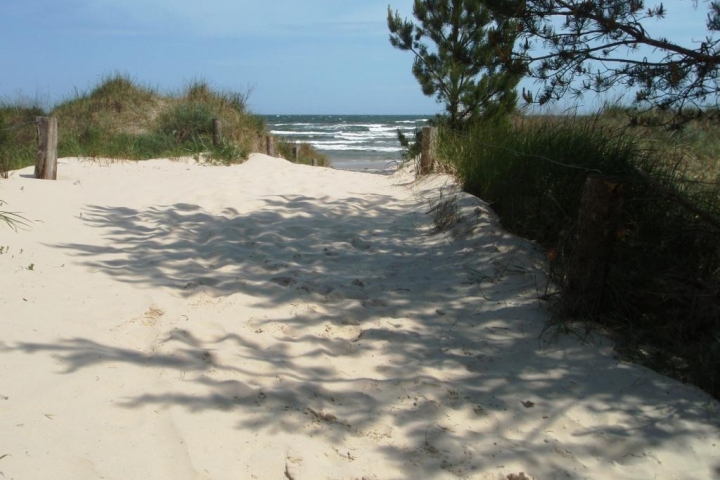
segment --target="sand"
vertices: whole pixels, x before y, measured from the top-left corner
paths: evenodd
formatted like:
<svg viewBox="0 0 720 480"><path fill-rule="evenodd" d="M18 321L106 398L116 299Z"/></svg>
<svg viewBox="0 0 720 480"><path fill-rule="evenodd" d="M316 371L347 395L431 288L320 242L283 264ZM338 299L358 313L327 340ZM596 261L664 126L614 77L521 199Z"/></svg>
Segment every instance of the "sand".
<svg viewBox="0 0 720 480"><path fill-rule="evenodd" d="M435 176L417 182L407 170L390 176L302 166L256 154L247 163L230 167L200 165L190 159L123 162L60 159L58 182L34 180L31 168L13 172L0 185L3 209L22 213L31 223L16 232L0 225L0 477L7 479L505 479L509 478L554 479L720 479L720 405L698 389L617 359L610 341L549 330L542 335L548 316L540 299L547 283L545 259L530 242L504 232L484 202L459 192L447 176ZM432 220L438 202L450 199L456 223L439 233Z"/></svg>

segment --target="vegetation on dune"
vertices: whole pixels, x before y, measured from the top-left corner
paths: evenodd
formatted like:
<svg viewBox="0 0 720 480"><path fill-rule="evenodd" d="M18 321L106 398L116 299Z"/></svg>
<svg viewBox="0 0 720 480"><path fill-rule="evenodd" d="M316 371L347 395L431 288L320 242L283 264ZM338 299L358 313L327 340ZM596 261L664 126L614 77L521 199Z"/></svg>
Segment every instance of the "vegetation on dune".
<svg viewBox="0 0 720 480"><path fill-rule="evenodd" d="M35 121L37 116L45 115L43 109L34 103L22 99L13 103L0 103L0 176L5 177L8 171L14 169L33 164L35 160L37 148Z"/></svg>
<svg viewBox="0 0 720 480"><path fill-rule="evenodd" d="M191 156L225 164L244 161L250 152L263 150L261 140L267 133L263 119L250 113L247 108L248 93L214 90L208 82L201 80L191 82L178 94L162 95L154 89L141 86L126 75L115 74L104 79L95 87L84 93L76 92L73 96L47 111L29 102L20 102L0 104L0 171L5 172L34 164L37 144L34 123L37 116L52 116L57 118L59 126L58 156L101 157L141 160L154 158ZM216 146L213 141L213 119L220 119L222 127L222 141ZM309 156L321 156L311 152L311 147L306 145L302 147Z"/></svg>
<svg viewBox="0 0 720 480"><path fill-rule="evenodd" d="M445 168L452 170L465 190L489 202L508 230L536 241L547 251L551 278L561 293L552 303L553 322L564 328L574 321L593 322L615 338L623 355L685 381L691 381L720 399L720 228L707 219L720 221L720 174L717 139L720 129L716 119L695 119L680 131L627 125L627 117L617 117L618 110L605 115L582 117L517 117L512 124L478 124L464 133L443 131L438 152ZM588 174L600 174L617 177L626 188L622 220L601 306L583 318L575 318L565 302L568 262L572 256L583 187ZM703 211L706 219L684 205L683 201Z"/></svg>
<svg viewBox="0 0 720 480"><path fill-rule="evenodd" d="M256 139L263 131L263 123L247 111L244 95L214 91L205 81L192 82L178 95L162 96L150 89L138 86L125 76L113 76L104 81L87 95L80 95L57 106L50 114L57 117L62 126L59 141L59 156L72 156L124 158L140 160L165 156L196 156L206 154L207 158L219 160L227 163L241 161L254 149ZM223 143L218 146L213 145L212 120L221 119L223 127Z"/></svg>
<svg viewBox="0 0 720 480"><path fill-rule="evenodd" d="M297 164L312 165L314 159L317 166L327 167L331 166L331 163L327 156L316 151L308 143L291 143L281 138L277 138L275 144L276 155L294 162L295 160L293 149L298 147Z"/></svg>

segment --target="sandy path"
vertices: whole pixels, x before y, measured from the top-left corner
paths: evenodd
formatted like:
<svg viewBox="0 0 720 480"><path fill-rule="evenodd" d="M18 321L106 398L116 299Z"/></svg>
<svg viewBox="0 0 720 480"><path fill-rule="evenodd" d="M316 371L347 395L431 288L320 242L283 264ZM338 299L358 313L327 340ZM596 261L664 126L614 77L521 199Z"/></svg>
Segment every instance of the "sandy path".
<svg viewBox="0 0 720 480"><path fill-rule="evenodd" d="M489 210L478 200L460 193L458 211L463 219L452 232L434 233L428 209L453 191L446 177L436 177L416 184L406 173L390 177L294 165L257 154L242 166L202 167L191 161L158 160L139 163L108 163L62 159L58 182L36 181L27 168L0 182L0 198L33 222L22 231L0 230L0 473L6 479L387 479L450 478L498 479L522 472L535 479L720 479L720 407L706 395L648 370L616 360L607 341L586 345L570 334L539 338L546 318L536 294L545 287L544 263L531 244L501 231Z"/></svg>

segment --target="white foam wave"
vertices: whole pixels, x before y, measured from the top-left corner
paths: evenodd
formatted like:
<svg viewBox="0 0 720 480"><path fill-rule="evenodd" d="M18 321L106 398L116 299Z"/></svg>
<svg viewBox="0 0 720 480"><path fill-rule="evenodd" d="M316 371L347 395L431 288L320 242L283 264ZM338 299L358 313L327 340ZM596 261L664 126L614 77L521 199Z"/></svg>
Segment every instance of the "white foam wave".
<svg viewBox="0 0 720 480"><path fill-rule="evenodd" d="M365 140L369 141L376 140L389 139L396 138L396 134L393 130L393 132L383 133L379 134L375 133L376 134L345 132L343 132L335 136L335 138L342 138L352 140L356 139L359 140Z"/></svg>
<svg viewBox="0 0 720 480"><path fill-rule="evenodd" d="M367 141L359 140L326 140L328 141L321 140L317 140L310 143L314 146L339 145L354 145L367 144Z"/></svg>
<svg viewBox="0 0 720 480"><path fill-rule="evenodd" d="M363 146L341 145L319 145L316 147L320 150L331 151L356 151L379 152L384 152L393 153L402 151L402 148L398 147L389 147Z"/></svg>
<svg viewBox="0 0 720 480"><path fill-rule="evenodd" d="M277 118L277 123L273 123L272 119L267 123L271 133L292 142L307 142L319 151L326 153L334 161L354 160L361 156L365 158L398 158L403 149L396 138L398 130L410 138L414 136L415 131L426 123L427 119L419 117L391 118L373 118L331 117L320 116L299 119L294 123L292 118Z"/></svg>
<svg viewBox="0 0 720 480"><path fill-rule="evenodd" d="M281 130L271 130L271 134L275 135L296 136L323 136L327 135L327 132L313 131L303 131Z"/></svg>
<svg viewBox="0 0 720 480"><path fill-rule="evenodd" d="M373 132L394 132L397 128L393 126L378 126L376 127L370 127L370 131Z"/></svg>

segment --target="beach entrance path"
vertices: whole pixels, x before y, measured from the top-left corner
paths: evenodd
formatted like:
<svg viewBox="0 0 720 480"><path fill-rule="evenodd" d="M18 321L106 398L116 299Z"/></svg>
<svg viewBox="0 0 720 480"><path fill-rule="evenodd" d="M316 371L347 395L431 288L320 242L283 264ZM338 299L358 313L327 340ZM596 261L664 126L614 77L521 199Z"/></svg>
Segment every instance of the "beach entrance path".
<svg viewBox="0 0 720 480"><path fill-rule="evenodd" d="M541 296L547 284L545 260L532 243L506 233L484 202L459 192L447 176L432 176L416 182L410 171L381 175L309 167L255 154L246 163L229 167L201 165L190 159L129 162L59 159L59 181L34 180L31 169L13 172L0 186L3 209L20 212L28 221L26 228L0 230L0 476L7 479L423 479L720 479L720 409L717 402L696 389L616 358L610 341L549 329Z"/></svg>

